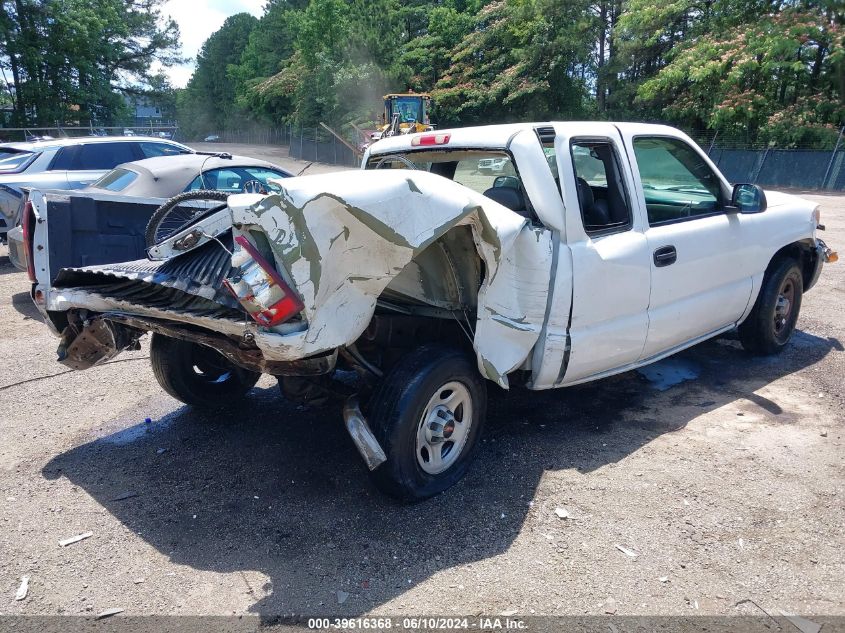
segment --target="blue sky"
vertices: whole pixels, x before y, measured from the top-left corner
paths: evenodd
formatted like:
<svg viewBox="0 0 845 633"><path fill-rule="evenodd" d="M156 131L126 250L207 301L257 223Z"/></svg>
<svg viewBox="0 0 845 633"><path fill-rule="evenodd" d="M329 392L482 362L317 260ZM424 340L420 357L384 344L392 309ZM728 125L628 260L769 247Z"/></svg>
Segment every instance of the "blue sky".
<svg viewBox="0 0 845 633"><path fill-rule="evenodd" d="M195 58L204 41L221 26L227 17L242 12L248 12L258 17L262 15L266 0L168 0L163 6L162 14L171 16L180 27L182 54L187 57ZM172 84L177 87L184 87L192 74L194 66L193 60L189 64L164 69Z"/></svg>

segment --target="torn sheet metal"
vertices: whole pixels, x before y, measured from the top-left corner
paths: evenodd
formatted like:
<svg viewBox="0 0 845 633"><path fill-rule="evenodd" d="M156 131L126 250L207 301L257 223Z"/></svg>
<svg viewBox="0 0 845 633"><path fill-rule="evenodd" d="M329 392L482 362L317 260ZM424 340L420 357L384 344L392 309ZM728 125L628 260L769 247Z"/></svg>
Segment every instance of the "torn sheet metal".
<svg viewBox="0 0 845 633"><path fill-rule="evenodd" d="M466 238L484 263L484 278L477 289L477 319L474 342L481 374L505 387L508 373L524 364L542 329L547 304L552 256L551 232L531 225L524 217L460 184L426 172L407 170L346 171L283 180L281 193L260 197L252 194L230 196L228 209L235 236L244 236L269 257L271 253L279 271L303 299L302 321L293 332L289 323L271 329L240 323L241 331L250 328L256 344L268 360L295 360L354 343L371 321L377 302L394 279L398 289L420 278L419 297L438 307L448 306L467 291L467 271L442 271L450 290L445 293L429 270L429 282L416 272L432 265L422 252L460 225ZM66 287L62 293L66 307L102 308L105 304L126 313L166 318L167 307L160 305L129 305L131 298L95 295L97 288ZM203 318L201 325L220 332L235 330L235 324L222 318L218 328L213 318ZM200 319L181 313L176 320L200 324ZM446 251L457 252L451 233L445 240ZM430 261L461 262L447 253ZM191 250L167 261L190 257ZM158 250L166 254L169 245L163 243Z"/></svg>
<svg viewBox="0 0 845 633"><path fill-rule="evenodd" d="M243 206L235 195L229 201L234 225L245 235L265 234L278 264L290 274L294 287L302 294L307 330L300 336L258 341L266 353L290 358L324 351L356 341L371 320L377 300L391 283L421 252L457 225L468 225L487 272L479 290L475 342L481 374L506 387L506 374L523 364L539 335L546 306L551 260L550 231L531 226L525 218L459 184L425 172L398 170L377 170L315 176L284 180L282 192Z"/></svg>

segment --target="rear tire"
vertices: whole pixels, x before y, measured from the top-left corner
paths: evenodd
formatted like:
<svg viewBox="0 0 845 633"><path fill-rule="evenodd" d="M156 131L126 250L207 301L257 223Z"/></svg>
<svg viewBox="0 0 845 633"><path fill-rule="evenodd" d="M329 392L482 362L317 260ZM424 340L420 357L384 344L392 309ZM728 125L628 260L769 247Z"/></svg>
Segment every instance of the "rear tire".
<svg viewBox="0 0 845 633"><path fill-rule="evenodd" d="M803 279L802 272L797 262L790 258L784 258L774 264L772 268L766 272L759 295L751 312L747 318L739 327L739 337L744 348L751 353L762 355L769 355L781 352L788 343L794 331L800 310L803 292Z"/></svg>
<svg viewBox="0 0 845 633"><path fill-rule="evenodd" d="M234 365L219 353L208 347L154 333L152 337L150 356L153 372L160 386L170 395L188 405L208 408L226 405L243 396L256 384L261 374L243 369Z"/></svg>
<svg viewBox="0 0 845 633"><path fill-rule="evenodd" d="M486 415L486 383L477 370L475 361L462 351L427 344L406 355L384 380L373 397L369 419L373 432L386 454L388 460L371 473L375 485L384 493L404 501L417 501L433 496L452 486L465 475L477 451Z"/></svg>

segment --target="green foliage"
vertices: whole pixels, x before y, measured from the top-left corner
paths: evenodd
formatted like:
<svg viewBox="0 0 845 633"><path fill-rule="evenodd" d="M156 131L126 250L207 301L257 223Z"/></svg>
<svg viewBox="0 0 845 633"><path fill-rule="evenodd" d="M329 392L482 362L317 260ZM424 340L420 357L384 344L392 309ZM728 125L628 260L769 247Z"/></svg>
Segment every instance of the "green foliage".
<svg viewBox="0 0 845 633"><path fill-rule="evenodd" d="M258 19L247 13L239 13L226 19L222 27L207 39L197 57L197 67L185 90L180 93L178 103L180 121L186 134L196 135L219 131L231 125L239 111L236 101L237 83L230 78L230 72L237 75L237 68L248 45L251 34L258 24Z"/></svg>
<svg viewBox="0 0 845 633"><path fill-rule="evenodd" d="M21 125L52 124L57 121L63 122L114 121L129 113L123 94L151 93L156 82L150 70L155 60L164 66L180 61L177 55L178 29L173 20L163 20L159 9L165 0L99 0L96 4L86 0L0 0L0 64L14 86L14 122Z"/></svg>
<svg viewBox="0 0 845 633"><path fill-rule="evenodd" d="M806 2L775 7L767 3L757 11L731 13L729 3L718 4L710 15L696 17L696 23L687 26L687 38L663 53L664 63L636 87L637 102L660 111L665 117L688 127L706 127L729 135L772 142L780 146L825 145L845 120L845 105L842 100L843 40L843 16L822 5Z"/></svg>
<svg viewBox="0 0 845 633"><path fill-rule="evenodd" d="M383 93L404 91L431 92L435 102L432 120L440 126L520 120L595 118L668 121L684 128L785 146L827 146L845 120L845 55L843 41L845 6L841 0L268 0L260 20L243 13L232 17L205 42L187 89L174 92L162 77L149 72L153 61L175 62L176 26L160 21L161 0L0 0L0 64L13 76L15 119L29 123L120 116L126 105L121 93L154 92L165 109L178 110L181 127L194 136L252 125L374 124L381 111Z"/></svg>
<svg viewBox="0 0 845 633"><path fill-rule="evenodd" d="M449 70L438 83L434 95L443 113L454 122L570 118L585 116L589 110L587 75L592 71L591 48L584 46L585 35L595 28L587 10L587 3L576 0L517 0L508 2L500 0L489 4L479 12L473 29L463 37L453 51Z"/></svg>

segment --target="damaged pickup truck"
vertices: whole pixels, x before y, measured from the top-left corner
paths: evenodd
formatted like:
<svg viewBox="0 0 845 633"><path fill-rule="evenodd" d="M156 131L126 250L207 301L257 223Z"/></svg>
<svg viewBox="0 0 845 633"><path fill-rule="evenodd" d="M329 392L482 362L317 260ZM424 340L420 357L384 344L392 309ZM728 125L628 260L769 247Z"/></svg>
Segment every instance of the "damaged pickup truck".
<svg viewBox="0 0 845 633"><path fill-rule="evenodd" d="M217 406L246 394L264 372L278 377L286 398L304 400L343 395L346 427L381 490L404 499L421 499L443 491L465 474L484 427L487 380L505 389L517 382L533 390L563 387L601 378L647 364L738 326L741 343L752 353L776 353L789 343L804 293L815 284L824 262L837 258L816 235L820 211L806 200L746 184L730 185L704 153L679 130L655 125L569 122L491 126L399 136L377 142L367 150L361 170L284 179L275 193L233 195L216 207L190 212L181 225L165 232L147 226L144 205L101 196L32 191L25 216L33 300L60 339L59 361L81 370L138 347L140 337L150 331L153 372L165 391L191 406ZM514 168L510 175L481 174L477 166L485 159L508 160Z"/></svg>

